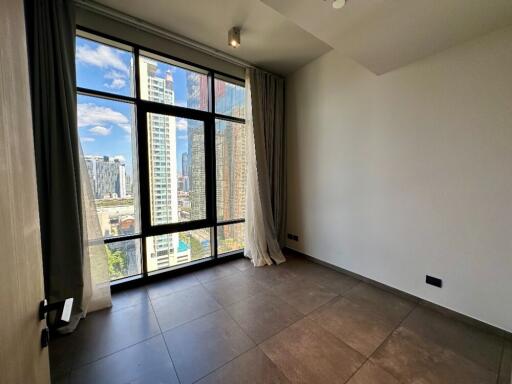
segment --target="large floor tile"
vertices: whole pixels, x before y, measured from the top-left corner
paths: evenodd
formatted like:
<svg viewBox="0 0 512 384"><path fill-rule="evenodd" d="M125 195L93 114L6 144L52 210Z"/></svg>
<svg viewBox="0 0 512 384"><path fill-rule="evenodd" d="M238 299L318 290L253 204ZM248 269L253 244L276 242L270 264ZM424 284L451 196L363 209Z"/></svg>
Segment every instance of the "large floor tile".
<svg viewBox="0 0 512 384"><path fill-rule="evenodd" d="M300 313L287 303L272 295L268 294L260 294L229 306L227 309L231 316L257 344L272 336L303 317Z"/></svg>
<svg viewBox="0 0 512 384"><path fill-rule="evenodd" d="M444 384L452 384L456 383L467 384L487 384L496 383L497 375L456 353L420 336L404 327L399 327L376 352L370 359L375 363L398 379L401 383Z"/></svg>
<svg viewBox="0 0 512 384"><path fill-rule="evenodd" d="M281 265L302 279L311 281L324 287L338 294L343 294L360 282L360 281L352 277L321 265L303 260L292 259Z"/></svg>
<svg viewBox="0 0 512 384"><path fill-rule="evenodd" d="M334 299L338 294L310 281L299 278L296 278L276 286L273 293L280 298L288 303L303 314L307 314Z"/></svg>
<svg viewBox="0 0 512 384"><path fill-rule="evenodd" d="M324 383L337 384L345 383L362 364L366 360L363 356L340 341L322 328L307 319L303 319L261 344L260 347L264 352L286 376L289 380L295 383Z"/></svg>
<svg viewBox="0 0 512 384"><path fill-rule="evenodd" d="M397 322L403 320L417 304L416 302L394 294L367 283L360 283L343 295L345 298L359 304L364 305L369 308L373 308L375 311L386 315L386 318Z"/></svg>
<svg viewBox="0 0 512 384"><path fill-rule="evenodd" d="M200 284L198 285L172 294L156 298L152 300L153 307L162 331L165 331L220 309L221 307Z"/></svg>
<svg viewBox="0 0 512 384"><path fill-rule="evenodd" d="M236 302L266 291L266 289L254 279L246 275L238 274L234 274L226 277L203 283L204 286L216 300L218 302L223 306L227 306Z"/></svg>
<svg viewBox="0 0 512 384"><path fill-rule="evenodd" d="M244 271L250 268L254 268L253 264L252 264L251 260L245 257L241 257L241 258L236 259L227 263L228 264L235 267L236 268L240 271Z"/></svg>
<svg viewBox="0 0 512 384"><path fill-rule="evenodd" d="M70 378L71 372L65 374L61 374L57 376L51 376L51 384L70 384Z"/></svg>
<svg viewBox="0 0 512 384"><path fill-rule="evenodd" d="M124 291L118 292L112 294L112 310L114 311L135 305L146 303L149 299L148 294L145 287L136 287L138 288L129 289Z"/></svg>
<svg viewBox="0 0 512 384"><path fill-rule="evenodd" d="M75 338L76 347L74 350L74 368L88 363L157 335L160 331L155 315L149 303L144 303L115 311L109 310L104 310L92 313L80 322L77 330L70 337Z"/></svg>
<svg viewBox="0 0 512 384"><path fill-rule="evenodd" d="M182 275L174 276L164 280L159 281L152 283L147 286L148 295L152 299L167 295L173 293L191 288L191 287L199 285L200 283L197 279L193 273L188 273Z"/></svg>
<svg viewBox="0 0 512 384"><path fill-rule="evenodd" d="M198 382L198 384L287 384L291 382L282 374L272 362L260 349L256 347L233 360L209 375Z"/></svg>
<svg viewBox="0 0 512 384"><path fill-rule="evenodd" d="M194 273L195 277L201 282L204 283L210 281L228 276L236 273L240 273L239 269L229 263L225 263L217 265L204 269Z"/></svg>
<svg viewBox="0 0 512 384"><path fill-rule="evenodd" d="M404 322L403 325L414 332L451 350L467 358L480 365L497 373L499 368L502 345L502 341L501 337L495 335L449 317L423 306L418 306Z"/></svg>
<svg viewBox="0 0 512 384"><path fill-rule="evenodd" d="M50 374L51 372L52 382L58 382L57 378L62 380L60 381L65 383L65 379L69 374L73 367L76 344L76 338L74 334L67 335L59 335L50 339L49 348Z"/></svg>
<svg viewBox="0 0 512 384"><path fill-rule="evenodd" d="M136 383L140 384L144 383L151 384L157 383L162 384L179 384L179 382L162 336L158 336L130 347L108 356L91 364L86 365L72 372L70 384L113 384Z"/></svg>
<svg viewBox="0 0 512 384"><path fill-rule="evenodd" d="M501 363L500 368L498 384L511 384L512 382L511 378L512 374L512 341L506 339L503 351Z"/></svg>
<svg viewBox="0 0 512 384"><path fill-rule="evenodd" d="M317 311L310 314L309 318L316 323L365 356L369 357L386 338L398 326L398 320L387 317L385 308L376 308L363 302L352 301L341 297L340 299L323 307Z"/></svg>
<svg viewBox="0 0 512 384"><path fill-rule="evenodd" d="M246 270L241 273L247 275L255 279L266 288L271 292L274 292L276 287L280 284L287 282L297 277L297 275L292 272L284 266L286 262L284 264L259 267L251 268Z"/></svg>
<svg viewBox="0 0 512 384"><path fill-rule="evenodd" d="M387 372L370 361L367 361L346 384L400 384L400 382Z"/></svg>
<svg viewBox="0 0 512 384"><path fill-rule="evenodd" d="M230 317L223 309L164 333L164 337L177 371L181 384L187 384L192 383L205 376L229 361L252 348L254 344L250 339Z"/></svg>
<svg viewBox="0 0 512 384"><path fill-rule="evenodd" d="M321 273L316 277L317 283L334 292L341 295L345 293L355 286L360 283L360 281L348 275L338 272L331 270L326 270Z"/></svg>

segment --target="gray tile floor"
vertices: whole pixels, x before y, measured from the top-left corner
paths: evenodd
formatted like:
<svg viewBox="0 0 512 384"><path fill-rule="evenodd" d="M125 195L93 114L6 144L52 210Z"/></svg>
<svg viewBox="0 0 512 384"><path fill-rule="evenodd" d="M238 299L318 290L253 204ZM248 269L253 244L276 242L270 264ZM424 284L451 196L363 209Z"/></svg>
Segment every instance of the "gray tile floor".
<svg viewBox="0 0 512 384"><path fill-rule="evenodd" d="M478 383L509 384L512 358L512 343L501 336L489 333L443 315L417 303L297 257L290 257L287 262L279 266L253 268L249 262L243 259L113 295L113 308L91 314L80 325L74 334L52 340L50 347L52 383L149 383L204 383L306 383L393 384L402 383L465 384Z"/></svg>

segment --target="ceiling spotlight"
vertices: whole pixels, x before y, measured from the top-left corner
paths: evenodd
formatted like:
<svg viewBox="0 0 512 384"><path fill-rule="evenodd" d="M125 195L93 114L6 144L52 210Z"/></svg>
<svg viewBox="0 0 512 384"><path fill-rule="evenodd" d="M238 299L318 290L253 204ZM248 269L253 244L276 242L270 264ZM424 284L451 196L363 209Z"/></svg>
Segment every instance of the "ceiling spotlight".
<svg viewBox="0 0 512 384"><path fill-rule="evenodd" d="M231 47L235 48L239 47L241 43L240 32L240 28L238 27L233 27L229 30L228 35L228 43Z"/></svg>
<svg viewBox="0 0 512 384"><path fill-rule="evenodd" d="M333 0L332 3L332 7L335 9L340 9L344 7L346 3L346 0Z"/></svg>

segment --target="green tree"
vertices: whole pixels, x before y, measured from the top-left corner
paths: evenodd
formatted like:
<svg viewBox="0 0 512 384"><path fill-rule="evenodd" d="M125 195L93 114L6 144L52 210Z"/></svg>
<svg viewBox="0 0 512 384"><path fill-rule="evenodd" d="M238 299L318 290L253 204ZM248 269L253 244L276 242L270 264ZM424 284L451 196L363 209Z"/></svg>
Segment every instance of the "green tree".
<svg viewBox="0 0 512 384"><path fill-rule="evenodd" d="M190 239L190 244L192 260L200 259L204 257L205 255L205 249L201 244L199 240L191 236Z"/></svg>
<svg viewBox="0 0 512 384"><path fill-rule="evenodd" d="M112 280L124 277L127 275L126 257L125 253L118 249L113 251L106 245L106 250L108 258L109 272L110 278Z"/></svg>

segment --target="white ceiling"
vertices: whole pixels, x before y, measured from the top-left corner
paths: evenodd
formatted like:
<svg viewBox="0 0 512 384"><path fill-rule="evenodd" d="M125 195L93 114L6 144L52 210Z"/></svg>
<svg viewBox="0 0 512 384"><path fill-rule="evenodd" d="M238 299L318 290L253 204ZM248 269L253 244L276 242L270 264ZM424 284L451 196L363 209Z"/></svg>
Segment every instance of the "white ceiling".
<svg viewBox="0 0 512 384"><path fill-rule="evenodd" d="M512 24L512 0L348 0L345 8L338 10L331 9L331 0L261 0L310 33L339 51L352 58L375 73L380 74L397 68L478 36Z"/></svg>
<svg viewBox="0 0 512 384"><path fill-rule="evenodd" d="M97 2L129 15L229 54L272 72L284 75L292 72L331 49L328 45L304 30L259 0L122 0L97 0ZM236 50L227 45L227 31L234 26L242 27L241 37L242 43Z"/></svg>

